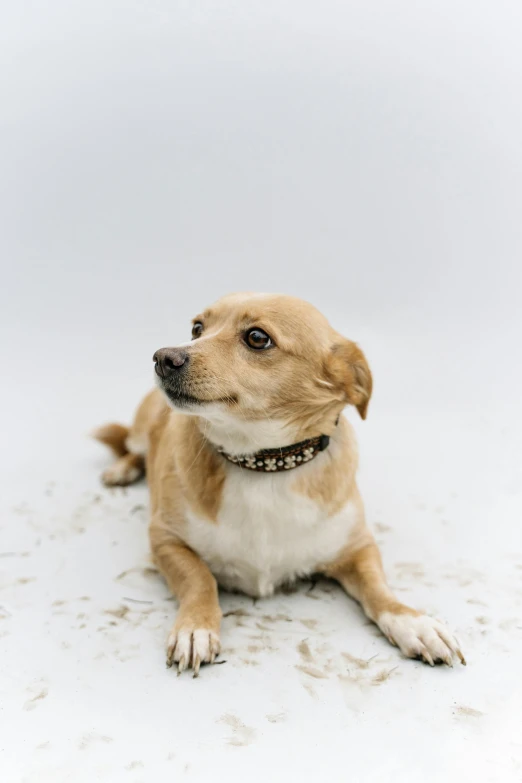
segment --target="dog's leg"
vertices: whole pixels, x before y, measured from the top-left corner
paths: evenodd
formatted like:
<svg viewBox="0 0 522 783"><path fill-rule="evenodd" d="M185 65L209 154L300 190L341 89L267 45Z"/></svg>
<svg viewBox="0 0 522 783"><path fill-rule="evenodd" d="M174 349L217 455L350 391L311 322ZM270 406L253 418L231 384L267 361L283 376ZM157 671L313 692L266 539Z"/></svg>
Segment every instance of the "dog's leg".
<svg viewBox="0 0 522 783"><path fill-rule="evenodd" d="M193 669L193 676L197 678L201 662L213 663L220 650L219 633L222 613L219 605L217 583L206 564L191 550L176 539L161 535L157 542L153 525L151 531L151 543L154 559L164 576L170 589L179 602L178 614L167 642L167 666L178 663L178 674L188 667Z"/></svg>
<svg viewBox="0 0 522 783"><path fill-rule="evenodd" d="M107 486L126 486L139 480L145 473L145 460L149 445L149 436L152 429L167 412L167 405L160 392L156 389L149 393L143 400L138 408L134 421L131 428L115 423L107 424L98 428L91 433L94 438L109 447L117 459L115 463L105 470L102 476L103 483Z"/></svg>
<svg viewBox="0 0 522 783"><path fill-rule="evenodd" d="M127 439L129 435L129 428L119 424L108 424L97 429L91 434L94 438L108 446L117 458L115 462L102 473L102 482L107 486L126 486L135 482L142 478L145 472L145 459L142 453L130 453L127 447Z"/></svg>
<svg viewBox="0 0 522 783"><path fill-rule="evenodd" d="M464 665L465 660L457 641L442 623L399 602L386 583L379 551L374 541L353 552L348 551L340 559L325 570L326 574L339 582L348 594L360 602L367 616L376 623L382 632L392 644L397 645L405 656L413 658L420 658L432 666L436 662L444 662L451 667L454 653Z"/></svg>
<svg viewBox="0 0 522 783"><path fill-rule="evenodd" d="M119 458L108 468L102 473L102 481L107 486L126 486L135 482L142 478L145 472L145 464L144 457L137 454L128 453Z"/></svg>

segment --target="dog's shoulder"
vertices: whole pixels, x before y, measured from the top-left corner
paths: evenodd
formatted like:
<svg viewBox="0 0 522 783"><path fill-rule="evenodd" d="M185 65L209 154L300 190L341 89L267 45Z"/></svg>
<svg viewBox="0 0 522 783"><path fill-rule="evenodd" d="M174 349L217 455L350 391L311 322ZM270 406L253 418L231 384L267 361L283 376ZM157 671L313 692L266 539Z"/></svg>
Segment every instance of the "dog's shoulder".
<svg viewBox="0 0 522 783"><path fill-rule="evenodd" d="M324 453L320 462L312 463L296 471L295 480L292 484L292 490L297 495L302 495L312 500L324 513L328 517L339 513L354 495L355 479L358 463L358 452L356 438L352 427L345 417L341 416L328 448Z"/></svg>

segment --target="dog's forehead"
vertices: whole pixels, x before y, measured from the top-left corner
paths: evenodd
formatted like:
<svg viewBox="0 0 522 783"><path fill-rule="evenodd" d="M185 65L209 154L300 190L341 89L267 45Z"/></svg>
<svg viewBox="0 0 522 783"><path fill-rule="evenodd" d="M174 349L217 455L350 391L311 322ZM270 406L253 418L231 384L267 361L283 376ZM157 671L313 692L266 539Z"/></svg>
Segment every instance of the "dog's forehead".
<svg viewBox="0 0 522 783"><path fill-rule="evenodd" d="M208 319L223 321L227 320L237 324L246 322L272 325L293 334L298 333L309 332L329 334L332 330L326 318L311 304L298 298L279 294L267 294L238 293L228 295L220 299L204 311L203 315Z"/></svg>

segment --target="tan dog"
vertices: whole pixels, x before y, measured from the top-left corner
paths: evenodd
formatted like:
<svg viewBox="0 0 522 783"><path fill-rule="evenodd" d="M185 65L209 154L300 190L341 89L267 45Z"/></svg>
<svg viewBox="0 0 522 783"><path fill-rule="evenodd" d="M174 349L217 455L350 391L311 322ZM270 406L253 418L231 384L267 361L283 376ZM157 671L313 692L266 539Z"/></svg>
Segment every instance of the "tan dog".
<svg viewBox="0 0 522 783"><path fill-rule="evenodd" d="M147 471L151 496L150 540L154 559L179 602L179 612L168 640L167 663L177 662L179 672L191 666L196 677L202 662L213 663L220 650L220 611L217 584L255 596L268 596L281 584L318 572L337 580L350 596L354 597L387 638L407 656L451 665L454 653L465 664L458 642L442 623L400 603L386 584L378 548L365 522L364 509L356 484L357 451L351 426L341 413L346 404L353 404L365 419L372 388L372 377L364 355L357 346L337 333L314 307L300 300L281 295L237 294L226 296L193 320L192 342L158 351L154 357L160 390L152 391L141 404L130 432L120 425L107 425L94 435L112 448L119 458L103 476L106 485L131 484Z"/></svg>

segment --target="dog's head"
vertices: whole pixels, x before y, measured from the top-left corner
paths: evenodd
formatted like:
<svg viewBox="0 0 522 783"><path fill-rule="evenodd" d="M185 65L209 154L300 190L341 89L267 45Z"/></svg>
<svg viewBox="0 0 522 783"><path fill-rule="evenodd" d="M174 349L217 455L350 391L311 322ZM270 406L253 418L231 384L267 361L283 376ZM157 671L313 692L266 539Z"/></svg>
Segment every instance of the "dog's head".
<svg viewBox="0 0 522 783"><path fill-rule="evenodd" d="M304 437L332 432L338 414L346 404L354 404L363 420L366 416L372 388L372 376L364 355L357 345L338 334L319 311L304 301L284 295L233 294L224 297L193 320L192 341L173 348L159 349L154 356L159 385L174 408L214 421L220 420L230 426L248 426L261 421L275 422Z"/></svg>

